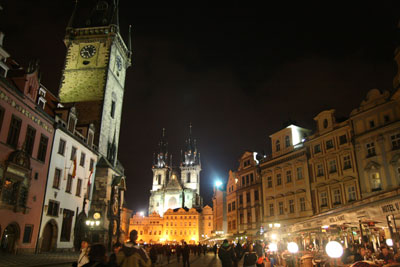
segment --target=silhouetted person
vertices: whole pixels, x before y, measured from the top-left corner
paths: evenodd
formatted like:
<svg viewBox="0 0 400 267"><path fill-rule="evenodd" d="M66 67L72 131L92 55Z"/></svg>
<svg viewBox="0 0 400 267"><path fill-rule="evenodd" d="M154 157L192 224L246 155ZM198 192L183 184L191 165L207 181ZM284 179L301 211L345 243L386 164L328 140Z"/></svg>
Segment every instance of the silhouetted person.
<svg viewBox="0 0 400 267"><path fill-rule="evenodd" d="M233 247L227 242L229 241L225 239L220 247L218 254L218 256L220 259L223 267L232 267L233 263L233 262L235 259L235 255Z"/></svg>
<svg viewBox="0 0 400 267"><path fill-rule="evenodd" d="M190 249L186 242L183 243L182 251L182 255L183 267L190 267L189 258L190 253Z"/></svg>

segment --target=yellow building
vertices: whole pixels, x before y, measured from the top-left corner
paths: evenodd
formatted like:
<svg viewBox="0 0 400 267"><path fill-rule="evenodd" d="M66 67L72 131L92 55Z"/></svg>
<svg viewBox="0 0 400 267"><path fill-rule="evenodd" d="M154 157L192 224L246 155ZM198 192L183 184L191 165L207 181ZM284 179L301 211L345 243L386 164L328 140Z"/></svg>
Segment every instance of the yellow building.
<svg viewBox="0 0 400 267"><path fill-rule="evenodd" d="M330 210L360 199L360 194L354 149L353 147L350 121L346 120L341 122L336 121L334 114L335 110L327 110L319 113L314 119L317 125L315 133L309 137L306 143L309 153L309 165L311 185L311 193L314 205L314 213L316 214Z"/></svg>
<svg viewBox="0 0 400 267"><path fill-rule="evenodd" d="M212 221L213 216L211 207L205 206L200 212L193 208L189 209L179 208L173 210L169 209L165 212L163 218L155 212L146 217L137 212L130 221L129 231L136 230L138 231L138 242L154 243L177 242L186 241L187 243L194 244L211 235L212 229Z"/></svg>
<svg viewBox="0 0 400 267"><path fill-rule="evenodd" d="M236 176L236 172L229 171L229 176L227 184L227 213L228 229L227 227L228 234L233 234L237 233L238 227L237 229L238 224L237 217L237 197L236 193L238 180Z"/></svg>
<svg viewBox="0 0 400 267"><path fill-rule="evenodd" d="M270 136L272 145L272 156L260 160L260 167L262 179L264 218L264 229L271 233L271 230L282 227L282 228L290 225L302 218L306 218L312 215L312 209L306 150L304 146L304 137L308 135L311 131L294 125L291 125L275 133Z"/></svg>

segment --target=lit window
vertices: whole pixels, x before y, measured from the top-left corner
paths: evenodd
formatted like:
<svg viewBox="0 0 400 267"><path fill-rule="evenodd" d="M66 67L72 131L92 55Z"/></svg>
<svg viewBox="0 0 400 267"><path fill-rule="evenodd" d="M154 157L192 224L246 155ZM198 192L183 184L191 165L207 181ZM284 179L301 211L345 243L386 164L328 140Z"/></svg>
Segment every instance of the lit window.
<svg viewBox="0 0 400 267"><path fill-rule="evenodd" d="M374 172L372 173L371 174L371 181L372 191L377 191L382 189L381 185L381 181L379 172Z"/></svg>

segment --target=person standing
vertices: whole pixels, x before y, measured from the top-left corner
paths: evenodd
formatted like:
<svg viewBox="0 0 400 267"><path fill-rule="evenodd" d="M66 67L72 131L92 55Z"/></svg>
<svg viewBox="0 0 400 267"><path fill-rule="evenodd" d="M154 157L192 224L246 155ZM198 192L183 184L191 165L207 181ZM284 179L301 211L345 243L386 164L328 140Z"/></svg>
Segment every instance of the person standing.
<svg viewBox="0 0 400 267"><path fill-rule="evenodd" d="M180 262L180 258L182 253L182 249L181 245L178 244L176 247L177 260L178 264Z"/></svg>
<svg viewBox="0 0 400 267"><path fill-rule="evenodd" d="M88 256L89 250L89 243L87 239L83 239L81 242L80 254L76 263L73 264L73 266L81 267L90 261Z"/></svg>
<svg viewBox="0 0 400 267"><path fill-rule="evenodd" d="M186 242L183 242L182 253L182 255L183 267L190 267L189 258L190 253L190 249Z"/></svg>
<svg viewBox="0 0 400 267"><path fill-rule="evenodd" d="M244 257L243 267L255 267L257 262L257 254L253 251L253 247L252 244L249 244L247 250L249 251L245 252Z"/></svg>
<svg viewBox="0 0 400 267"><path fill-rule="evenodd" d="M116 256L120 249L121 249L122 245L122 244L118 242L114 244L113 245L112 247L113 253L110 255L108 263L109 267L118 267L116 260Z"/></svg>
<svg viewBox="0 0 400 267"><path fill-rule="evenodd" d="M121 267L149 267L151 264L149 257L144 249L139 247L136 242L138 236L136 230L132 230L130 233L130 242L125 243L116 255L117 259L117 265Z"/></svg>
<svg viewBox="0 0 400 267"><path fill-rule="evenodd" d="M83 265L82 267L95 267L93 266L102 267L106 267L110 266L106 263L106 249L104 245L102 244L94 244L96 245L92 245L89 252L89 262Z"/></svg>
<svg viewBox="0 0 400 267"><path fill-rule="evenodd" d="M218 255L218 256L220 259L223 267L232 267L233 263L235 259L235 254L234 249L229 243L227 239L225 239L222 244L219 250Z"/></svg>

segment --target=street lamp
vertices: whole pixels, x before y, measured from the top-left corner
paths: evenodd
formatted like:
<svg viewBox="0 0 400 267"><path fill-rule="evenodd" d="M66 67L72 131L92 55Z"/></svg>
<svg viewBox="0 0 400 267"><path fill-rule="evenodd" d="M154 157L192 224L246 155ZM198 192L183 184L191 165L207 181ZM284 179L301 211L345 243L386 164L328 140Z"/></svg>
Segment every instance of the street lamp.
<svg viewBox="0 0 400 267"><path fill-rule="evenodd" d="M393 240L391 239L386 239L386 244L391 247L393 246Z"/></svg>
<svg viewBox="0 0 400 267"><path fill-rule="evenodd" d="M343 249L342 245L338 242L334 241L331 241L326 245L325 250L329 257L331 257L334 261L334 266L336 266L336 259L341 257L343 253Z"/></svg>
<svg viewBox="0 0 400 267"><path fill-rule="evenodd" d="M218 179L215 183L215 185L218 189L222 184L223 183L219 180Z"/></svg>
<svg viewBox="0 0 400 267"><path fill-rule="evenodd" d="M298 245L294 242L289 242L287 246L288 251L291 253L297 253L299 248L298 249Z"/></svg>

